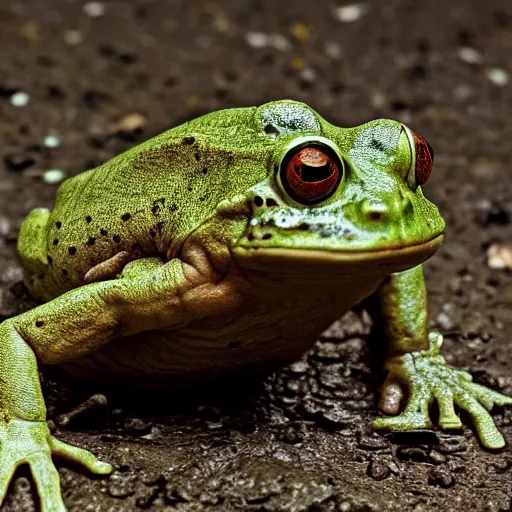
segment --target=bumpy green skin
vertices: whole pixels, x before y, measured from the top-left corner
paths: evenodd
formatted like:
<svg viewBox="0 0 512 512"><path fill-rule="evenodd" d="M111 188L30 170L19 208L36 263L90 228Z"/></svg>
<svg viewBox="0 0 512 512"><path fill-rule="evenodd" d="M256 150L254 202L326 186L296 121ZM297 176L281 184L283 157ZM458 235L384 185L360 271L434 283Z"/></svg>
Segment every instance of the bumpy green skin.
<svg viewBox="0 0 512 512"><path fill-rule="evenodd" d="M415 182L415 151L411 130L396 121L379 120L349 130L333 126L304 104L283 100L254 108L234 109L212 113L161 134L100 166L62 183L53 212L41 208L29 214L19 235L19 250L29 288L45 304L0 324L0 503L16 467L26 461L31 465L44 511L65 510L51 456L56 453L80 462L99 475L112 471L91 454L56 441L48 432L36 363L58 364L81 377L158 385L260 370L291 361L309 347L326 327L348 309L375 293L379 301L389 353L389 377L383 389L382 409L393 414L399 413L401 385L410 390L406 407L400 416L378 419L376 428L406 429L430 426L428 406L434 399L439 403L441 428L460 428L453 403L472 414L482 443L491 449L505 444L487 411L495 404L511 404L510 399L472 383L469 374L449 367L439 353L440 335L428 334L426 298L421 263L436 250L445 226L435 206L428 202ZM303 143L324 143L343 161L343 180L326 200L309 206L290 199L281 180L280 165L290 149Z"/></svg>

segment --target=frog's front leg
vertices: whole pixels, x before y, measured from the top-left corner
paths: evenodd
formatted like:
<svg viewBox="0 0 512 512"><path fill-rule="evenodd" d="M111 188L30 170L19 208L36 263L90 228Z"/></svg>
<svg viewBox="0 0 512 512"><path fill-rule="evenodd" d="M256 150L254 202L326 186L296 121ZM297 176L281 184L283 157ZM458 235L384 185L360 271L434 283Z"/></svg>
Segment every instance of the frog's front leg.
<svg viewBox="0 0 512 512"><path fill-rule="evenodd" d="M94 283L71 291L49 302L0 324L0 507L16 467L22 464L29 463L39 493L43 512L56 512L66 510L60 494L59 475L52 462L52 455L58 455L81 463L94 473L105 474L111 472L111 466L98 461L90 452L64 444L51 436L45 420L46 413L37 372L37 359L43 363L62 363L87 354L116 337L156 328L171 328L188 322L188 314L183 307L182 296L195 283L192 271L185 279L181 262L173 260L148 272L131 275L123 279Z"/></svg>
<svg viewBox="0 0 512 512"><path fill-rule="evenodd" d="M110 465L101 462L92 454L79 448L71 446L59 441L52 436L46 423L46 411L40 386L36 360L33 352L17 331L12 320L7 320L0 325L0 505L4 499L12 477L17 467L22 464L29 465L41 499L41 509L45 512L57 512L65 510L60 491L59 475L52 461L52 455L58 455L82 464L95 474L109 474L112 469Z"/></svg>
<svg viewBox="0 0 512 512"><path fill-rule="evenodd" d="M431 427L429 407L435 400L439 409L439 425L445 430L461 428L461 422L455 411L455 405L467 412L472 418L481 442L486 448L497 449L502 448L505 443L503 436L497 429L489 412L494 406L512 404L512 399L473 382L470 374L449 366L440 352L442 337L438 332L428 333L427 320L427 302L422 267L419 266L407 271L391 275L378 291L379 306L384 329L388 342L388 359L386 365L388 376L382 391L381 408L386 412L393 414L398 412L401 395L399 385L407 389L407 401L402 413L397 416L377 419L374 423L375 429L405 430Z"/></svg>

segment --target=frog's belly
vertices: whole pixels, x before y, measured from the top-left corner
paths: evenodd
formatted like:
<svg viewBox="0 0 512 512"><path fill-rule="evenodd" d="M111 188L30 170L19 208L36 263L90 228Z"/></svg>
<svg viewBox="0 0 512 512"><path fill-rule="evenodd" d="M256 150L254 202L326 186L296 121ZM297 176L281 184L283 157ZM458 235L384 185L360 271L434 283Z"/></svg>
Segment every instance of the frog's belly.
<svg viewBox="0 0 512 512"><path fill-rule="evenodd" d="M334 277L327 282L298 282L291 284L270 279L266 282L259 282L257 288L243 286L243 291L238 290L242 299L230 313L214 315L193 322L185 328L169 331L149 331L114 340L95 352L76 361L62 365L65 370L77 376L97 383L102 381L114 384L145 386L174 386L207 379L222 379L236 374L269 370L293 361L312 346L322 332L349 309L371 294L382 281L383 275L366 276L355 280L353 275Z"/></svg>

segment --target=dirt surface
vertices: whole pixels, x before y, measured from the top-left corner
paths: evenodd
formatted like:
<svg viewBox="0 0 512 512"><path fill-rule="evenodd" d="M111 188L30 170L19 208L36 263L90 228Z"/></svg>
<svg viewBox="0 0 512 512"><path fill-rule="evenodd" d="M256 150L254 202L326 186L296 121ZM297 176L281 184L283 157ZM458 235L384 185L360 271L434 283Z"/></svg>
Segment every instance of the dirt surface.
<svg viewBox="0 0 512 512"><path fill-rule="evenodd" d="M366 14L353 22L340 22L336 1L225 0L111 1L99 4L65 0L1 0L0 9L0 320L29 307L15 250L17 231L26 212L37 206L51 206L57 185L48 183L47 169L63 169L69 176L96 165L141 140L196 115L225 107L253 105L274 99L291 98L307 102L334 123L350 126L378 117L397 118L411 125L431 142L436 152L436 167L425 193L439 206L448 224L446 243L426 266L433 326L446 333L445 353L448 361L472 372L477 381L512 394L512 278L510 272L488 268L485 249L494 242L512 241L512 180L509 163L512 152L512 83L506 83L512 70L512 9L509 0L394 0L365 2ZM116 467L111 477L96 480L65 464L60 469L65 499L70 511L183 510L259 511L482 510L512 510L512 410L495 412L495 417L510 446L498 455L481 450L470 428L449 436L439 432L392 439L371 434L379 380L367 343L368 321L352 313L329 330L303 360L253 385L244 381L206 397L179 393L146 398L106 393L110 403L57 429L58 438L91 450ZM95 391L53 376L45 378L50 417L54 419ZM34 511L34 500L26 472L21 472L11 487L4 511ZM140 114L140 129L115 125L129 114ZM15 92L29 93L27 106L13 106ZM44 147L48 135L61 137L58 148Z"/></svg>

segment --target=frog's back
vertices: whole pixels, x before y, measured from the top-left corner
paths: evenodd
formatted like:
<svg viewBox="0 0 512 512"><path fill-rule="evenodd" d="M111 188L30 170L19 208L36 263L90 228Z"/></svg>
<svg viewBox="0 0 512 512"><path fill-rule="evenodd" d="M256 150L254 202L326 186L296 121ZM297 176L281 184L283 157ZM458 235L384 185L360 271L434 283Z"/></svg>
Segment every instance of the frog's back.
<svg viewBox="0 0 512 512"><path fill-rule="evenodd" d="M86 284L85 277L89 270L121 253L124 261L157 255L167 259L188 234L213 212L219 201L242 191L247 185L247 174L252 172L247 160L262 159L266 153L254 156L254 144L247 144L247 139L255 136L250 129L234 133L233 126L249 126L248 122L234 122L232 116L251 116L253 109L228 109L223 116L204 116L154 137L92 170L80 174L67 180L60 186L53 210L37 209L30 213L20 229L18 248L25 272L26 281L32 293L41 300L49 300L72 288ZM255 172L251 179L258 180L263 177ZM252 147L250 154L246 154L246 147Z"/></svg>

